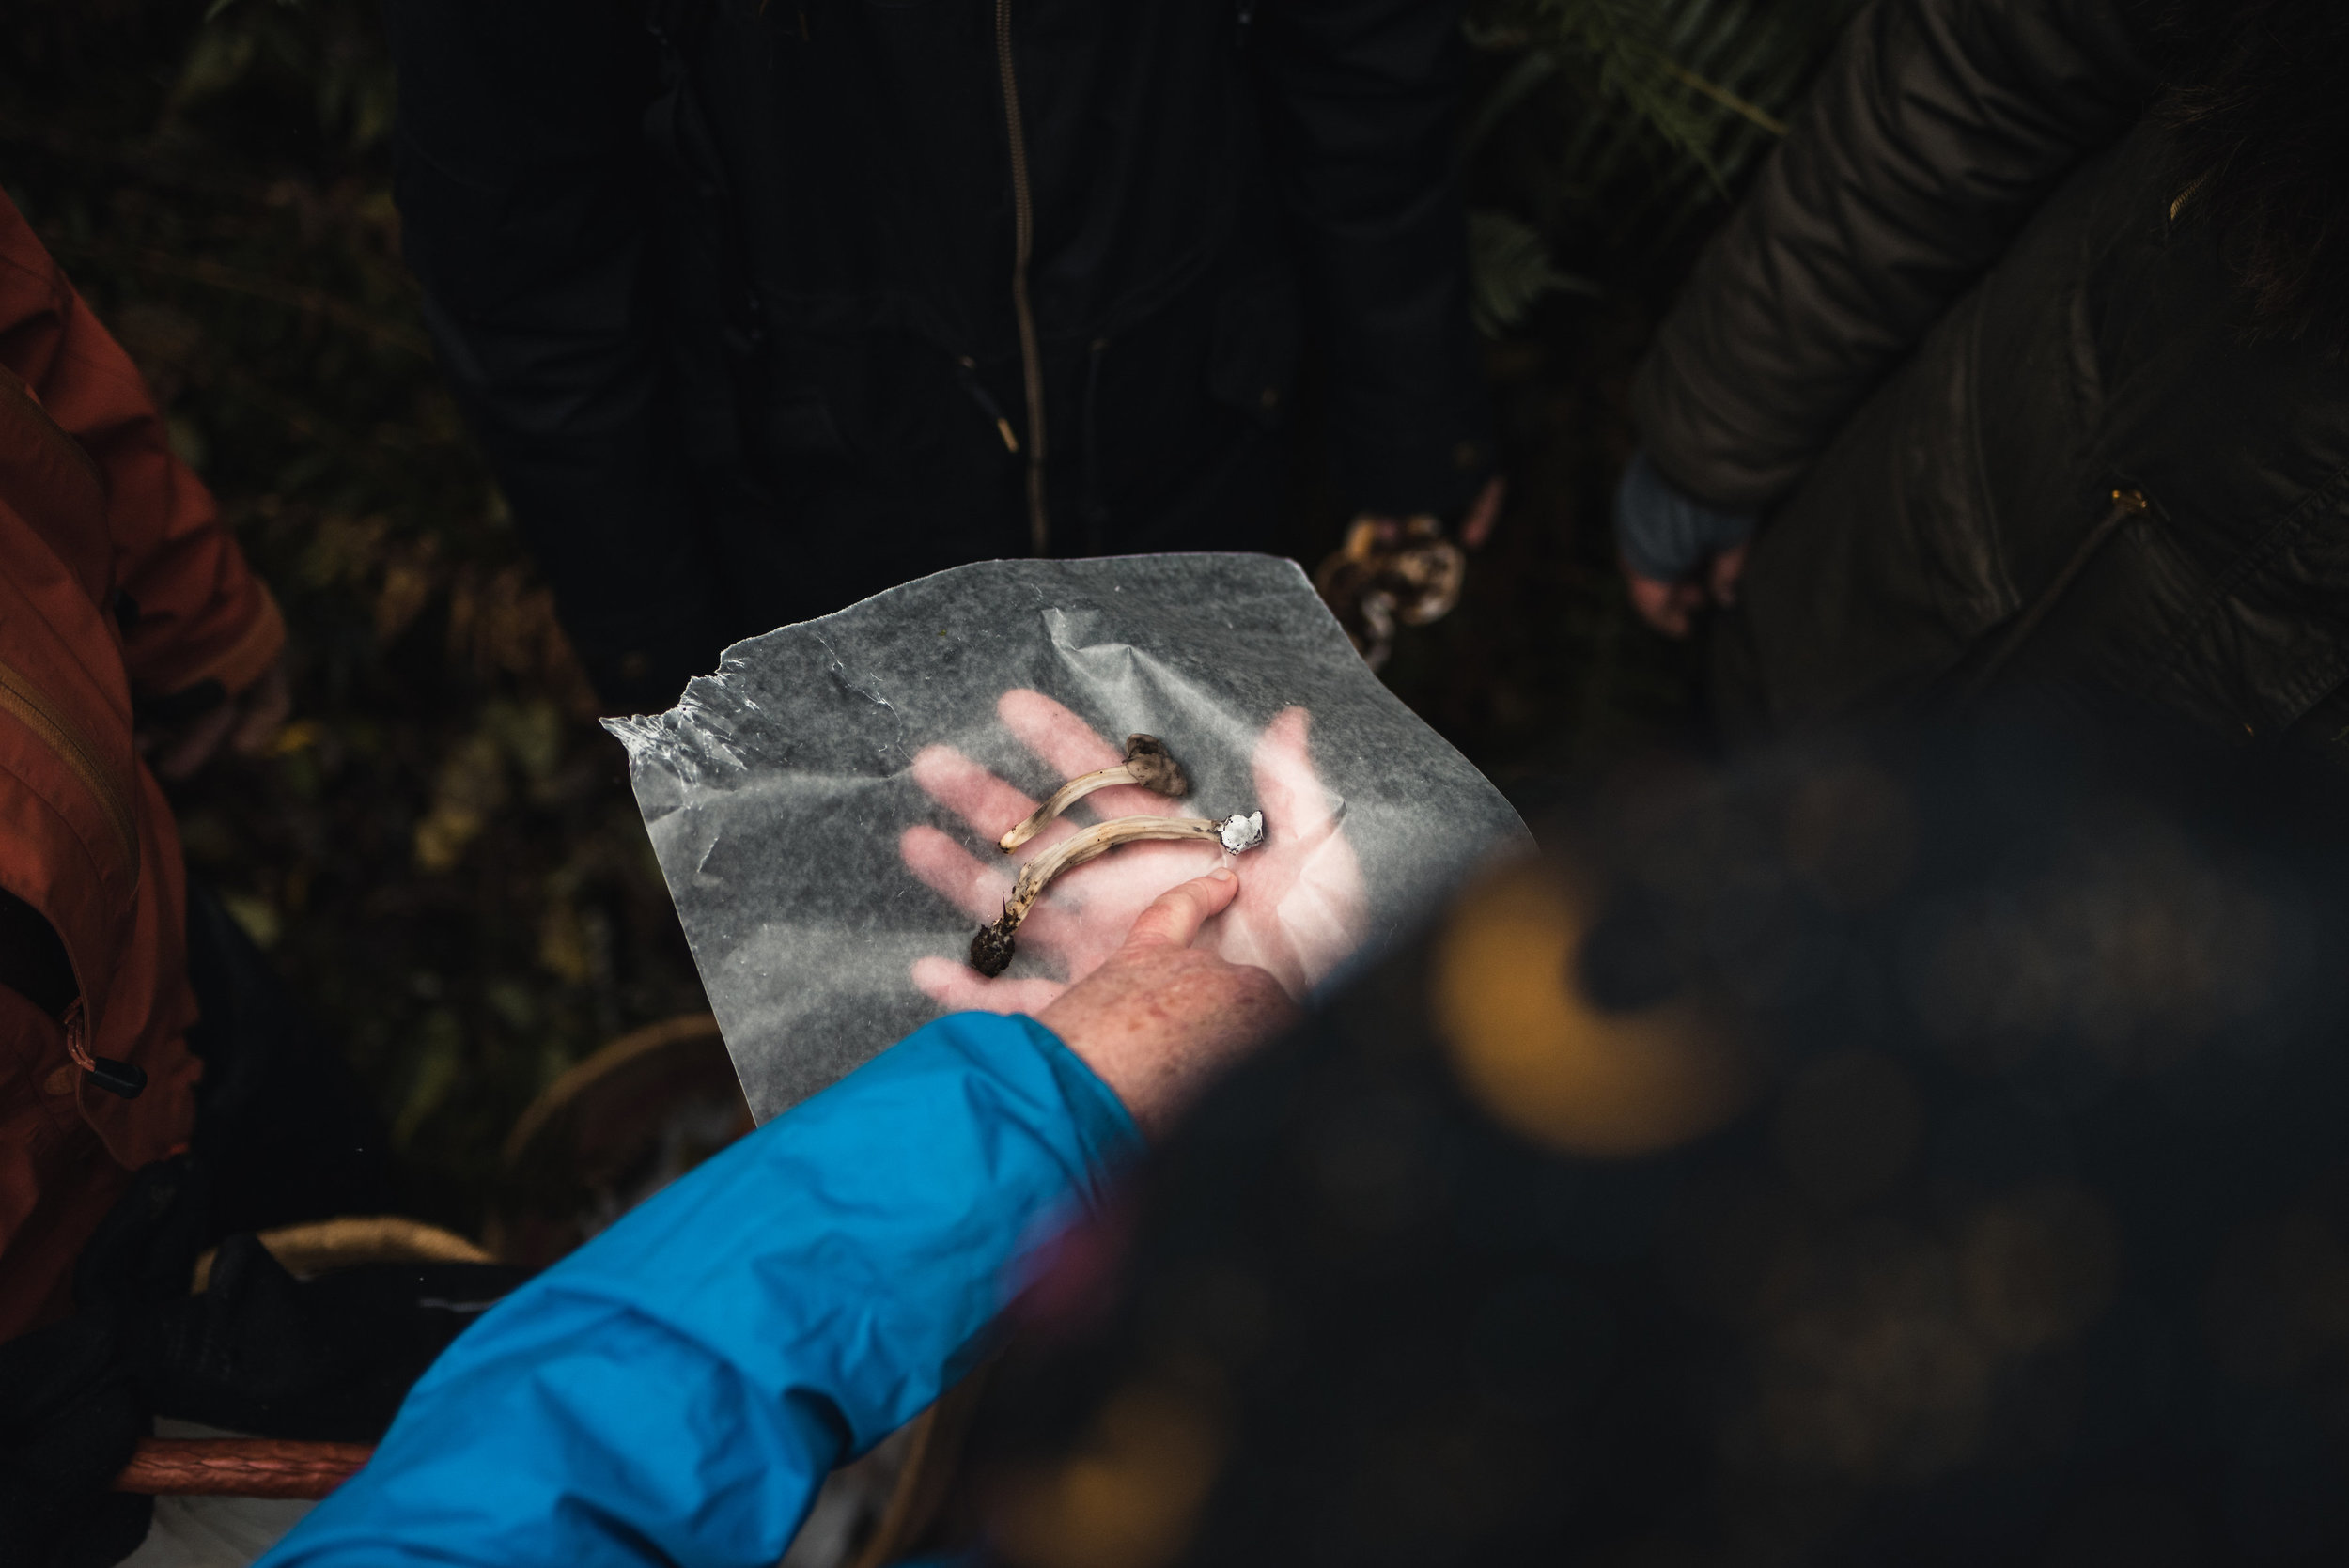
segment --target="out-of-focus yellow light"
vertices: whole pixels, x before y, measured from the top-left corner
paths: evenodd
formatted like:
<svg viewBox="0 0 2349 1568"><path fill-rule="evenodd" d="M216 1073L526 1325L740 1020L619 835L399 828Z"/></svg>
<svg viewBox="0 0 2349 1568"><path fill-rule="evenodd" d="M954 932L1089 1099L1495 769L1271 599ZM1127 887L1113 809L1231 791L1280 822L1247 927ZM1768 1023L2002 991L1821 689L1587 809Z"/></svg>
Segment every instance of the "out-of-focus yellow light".
<svg viewBox="0 0 2349 1568"><path fill-rule="evenodd" d="M1022 1568L1159 1568L1182 1555L1221 1463L1222 1442L1217 1420L1191 1389L1145 1382L1121 1390L1105 1402L1082 1448L1056 1465L1022 1467L1000 1479L989 1510L990 1535L1003 1557Z"/></svg>
<svg viewBox="0 0 2349 1568"><path fill-rule="evenodd" d="M1494 1118L1545 1145L1591 1157L1625 1157L1653 1153L1688 1141L1723 1124L1743 1105L1750 1079L1744 1054L1724 1021L1697 1001L1681 1000L1624 1013L1602 1012L1581 994L1573 961L1591 922L1587 905L1552 869L1531 862L1502 870L1464 896L1439 939L1432 1001L1435 1023L1464 1085Z"/></svg>

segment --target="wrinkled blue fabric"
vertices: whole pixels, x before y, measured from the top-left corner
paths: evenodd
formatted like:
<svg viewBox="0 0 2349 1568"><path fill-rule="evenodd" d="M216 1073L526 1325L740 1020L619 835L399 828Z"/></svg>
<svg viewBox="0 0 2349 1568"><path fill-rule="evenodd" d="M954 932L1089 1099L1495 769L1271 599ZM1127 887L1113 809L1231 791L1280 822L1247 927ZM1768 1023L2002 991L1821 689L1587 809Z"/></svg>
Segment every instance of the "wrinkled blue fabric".
<svg viewBox="0 0 2349 1568"><path fill-rule="evenodd" d="M786 1548L828 1471L912 1418L968 1370L1006 1296L1009 1266L1075 1204L1095 1201L1103 1172L1140 1146L1132 1122L1112 1093L1048 1031L1029 1018L965 1013L936 1021L700 1167L484 1315L417 1383L371 1464L317 1508L264 1561L268 1568L383 1568L386 1564L770 1568Z"/></svg>
<svg viewBox="0 0 2349 1568"><path fill-rule="evenodd" d="M1614 531L1624 562L1637 575L1661 582L1677 582L1696 576L1713 557L1750 539L1757 523L1755 514L1719 510L1688 497L1657 471L1644 450L1635 453L1618 487L1614 503Z"/></svg>

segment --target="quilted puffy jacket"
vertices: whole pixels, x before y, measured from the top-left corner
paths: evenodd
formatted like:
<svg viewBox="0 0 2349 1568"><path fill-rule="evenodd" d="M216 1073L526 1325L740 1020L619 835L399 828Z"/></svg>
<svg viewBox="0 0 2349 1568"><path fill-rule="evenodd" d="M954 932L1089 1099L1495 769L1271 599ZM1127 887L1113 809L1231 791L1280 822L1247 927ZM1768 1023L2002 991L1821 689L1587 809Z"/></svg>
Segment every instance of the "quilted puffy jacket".
<svg viewBox="0 0 2349 1568"><path fill-rule="evenodd" d="M1997 675L2120 689L2234 734L2341 733L2349 647L2349 370L2313 344L2249 334L2251 304L2196 211L2153 106L2160 89L2149 8L2119 0L1883 0L1857 18L1792 132L1704 257L1637 379L1634 412L1657 469L1699 501L1767 514L1717 660L1732 723L1784 729L1898 704Z"/></svg>

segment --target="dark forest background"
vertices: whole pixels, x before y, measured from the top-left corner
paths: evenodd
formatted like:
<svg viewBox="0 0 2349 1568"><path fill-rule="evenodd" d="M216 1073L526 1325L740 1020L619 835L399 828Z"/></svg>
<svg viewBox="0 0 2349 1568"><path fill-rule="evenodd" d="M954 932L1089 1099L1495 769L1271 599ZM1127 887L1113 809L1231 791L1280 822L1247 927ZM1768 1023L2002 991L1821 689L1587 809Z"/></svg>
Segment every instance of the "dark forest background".
<svg viewBox="0 0 2349 1568"><path fill-rule="evenodd" d="M490 476L441 382L400 255L389 157L395 93L375 7L366 0L16 0L0 11L0 181L149 378L181 455L201 473L288 615L298 715L269 756L227 760L174 795L192 872L216 888L381 1098L411 1212L471 1232L500 1186L499 1146L521 1110L556 1075L625 1030L703 1008L698 984L610 740ZM1629 376L1655 321L1741 179L1771 146L1850 0L1486 0L1473 8L1474 88L1461 125L1480 316L1513 494L1452 618L1402 635L1384 676L1431 723L1515 794L1693 731L1694 660L1635 623L1612 567L1606 500L1632 440L1624 411ZM1290 543L1310 567L1341 529L1300 482Z"/></svg>

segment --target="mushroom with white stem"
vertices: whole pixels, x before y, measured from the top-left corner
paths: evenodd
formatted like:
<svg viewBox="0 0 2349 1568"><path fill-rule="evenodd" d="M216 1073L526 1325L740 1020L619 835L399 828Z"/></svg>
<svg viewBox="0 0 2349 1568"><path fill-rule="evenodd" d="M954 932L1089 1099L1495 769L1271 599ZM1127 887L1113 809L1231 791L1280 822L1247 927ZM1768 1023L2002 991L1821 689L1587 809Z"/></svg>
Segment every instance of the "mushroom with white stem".
<svg viewBox="0 0 2349 1568"><path fill-rule="evenodd" d="M979 929L971 942L970 963L980 974L992 978L1006 970L1016 951L1016 930L1055 875L1097 858L1122 844L1149 840L1212 840L1235 855L1258 846L1266 836L1261 811L1220 820L1135 815L1100 822L1036 856L1022 866L1000 919Z"/></svg>
<svg viewBox="0 0 2349 1568"><path fill-rule="evenodd" d="M1082 774L1063 784L1035 811L1002 836L998 845L1005 854L1014 851L1071 805L1092 792L1104 787L1132 784L1171 799L1183 797L1190 787L1187 776L1159 737L1145 734L1128 735L1126 759L1115 766Z"/></svg>

